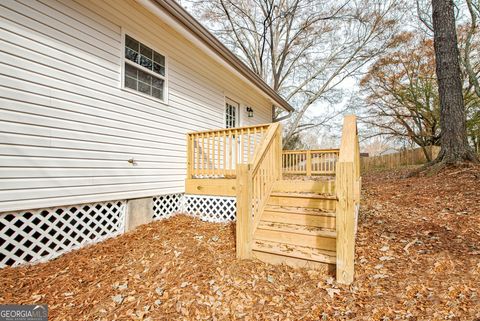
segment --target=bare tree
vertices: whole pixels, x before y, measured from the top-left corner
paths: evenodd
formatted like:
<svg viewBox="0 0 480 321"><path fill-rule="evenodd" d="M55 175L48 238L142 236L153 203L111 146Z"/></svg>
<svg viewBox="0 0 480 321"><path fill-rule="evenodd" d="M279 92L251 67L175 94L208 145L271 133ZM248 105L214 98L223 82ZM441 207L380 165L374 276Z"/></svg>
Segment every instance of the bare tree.
<svg viewBox="0 0 480 321"><path fill-rule="evenodd" d="M441 150L435 162L442 164L453 164L465 161L476 161L476 157L470 149L467 140L466 119L464 102L462 88L462 81L459 58L454 10L454 4L452 0L432 0L432 15L434 35L434 43L436 62L436 70L440 103L440 120L442 125L441 146Z"/></svg>
<svg viewBox="0 0 480 321"><path fill-rule="evenodd" d="M403 32L394 38L390 49L373 63L365 76L361 79L360 85L365 96L366 105L361 120L364 124L377 129L371 136L383 136L393 138L399 141L406 140L410 141L422 148L427 160L431 160L427 146L439 145L440 135L439 105L435 74L435 66L433 44L431 40L411 32Z"/></svg>
<svg viewBox="0 0 480 321"><path fill-rule="evenodd" d="M388 41L398 25L398 12L400 0L364 0L358 1L344 0L340 1L320 0L217 0L207 1L194 0L195 14L231 49L241 57L247 64L295 107L295 113L286 123L285 143L303 131L320 126L340 111L321 117L307 117L307 111L313 107L338 102L342 96L340 85L349 77L357 76L371 59L384 50Z"/></svg>

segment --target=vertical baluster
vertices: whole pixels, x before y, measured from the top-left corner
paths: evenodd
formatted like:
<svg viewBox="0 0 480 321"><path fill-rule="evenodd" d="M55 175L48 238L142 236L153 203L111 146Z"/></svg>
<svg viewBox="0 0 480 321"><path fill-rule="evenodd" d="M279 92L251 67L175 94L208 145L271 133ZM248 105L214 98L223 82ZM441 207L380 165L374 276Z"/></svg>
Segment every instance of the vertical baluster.
<svg viewBox="0 0 480 321"><path fill-rule="evenodd" d="M319 160L318 158L318 154L314 153L316 152L311 152L311 166L312 174L316 172L317 166Z"/></svg>
<svg viewBox="0 0 480 321"><path fill-rule="evenodd" d="M296 155L295 153L295 166L297 171L300 171L299 165L300 167L300 165L298 161L299 157L299 156L298 152Z"/></svg>
<svg viewBox="0 0 480 321"><path fill-rule="evenodd" d="M205 175L205 133L202 133L202 146L201 155L202 164L201 175Z"/></svg>
<svg viewBox="0 0 480 321"><path fill-rule="evenodd" d="M224 175L227 175L226 155L227 151L226 140L226 131L223 131L223 167Z"/></svg>
<svg viewBox="0 0 480 321"><path fill-rule="evenodd" d="M240 163L244 163L244 131L243 129L240 129Z"/></svg>
<svg viewBox="0 0 480 321"><path fill-rule="evenodd" d="M302 154L298 153L296 155L296 159L297 169L300 173L301 172L303 168L303 165L301 164L302 158Z"/></svg>
<svg viewBox="0 0 480 321"><path fill-rule="evenodd" d="M216 150L216 132L212 132L211 135L212 142L211 145L211 163L212 173L210 174L215 175L216 173L216 157L217 159Z"/></svg>
<svg viewBox="0 0 480 321"><path fill-rule="evenodd" d="M214 132L212 132L210 136L211 136L211 157L210 155L211 163L211 175L215 175L216 156L216 133Z"/></svg>
<svg viewBox="0 0 480 321"><path fill-rule="evenodd" d="M213 175L217 175L218 174L217 161L219 157L218 152L218 132L213 132L212 135L213 142L212 143L212 155L213 153L212 159L212 163Z"/></svg>
<svg viewBox="0 0 480 321"><path fill-rule="evenodd" d="M323 166L322 171L325 173L330 173L331 171L331 162L329 161L330 157L329 153L322 153L322 162Z"/></svg>
<svg viewBox="0 0 480 321"><path fill-rule="evenodd" d="M197 134L195 134L195 140L196 144L195 146L195 150L196 156L195 154L196 162L195 175L199 175L200 165L199 159L200 155L200 144L199 135Z"/></svg>
<svg viewBox="0 0 480 321"><path fill-rule="evenodd" d="M221 166L221 150L222 146L221 141L221 136L222 132L217 132L217 175L222 175Z"/></svg>
<svg viewBox="0 0 480 321"><path fill-rule="evenodd" d="M239 160L239 131L237 128L235 131L234 146L235 144L235 160L234 162L236 167L236 164L240 163Z"/></svg>
<svg viewBox="0 0 480 321"><path fill-rule="evenodd" d="M295 156L296 155L292 153L291 155L290 153L290 168L292 172L292 174L295 174L295 162L293 160Z"/></svg>
<svg viewBox="0 0 480 321"><path fill-rule="evenodd" d="M329 164L328 169L328 171L331 173L333 173L334 169L333 167L334 163L334 162L331 161L334 159L333 155L334 157L333 153L328 153L330 154L326 154L328 155L328 159L330 160L328 166Z"/></svg>
<svg viewBox="0 0 480 321"><path fill-rule="evenodd" d="M233 173L233 166L236 164L233 164L233 153L232 155L233 147L234 142L235 144L233 133L232 131L228 131L228 142L229 140L228 149L228 162L229 168Z"/></svg>
<svg viewBox="0 0 480 321"><path fill-rule="evenodd" d="M219 132L214 132L211 134L212 138L212 146L211 144L212 150L212 157L211 155L212 163L212 175L216 175L217 170L216 169L216 161L218 156L217 153L217 133Z"/></svg>
<svg viewBox="0 0 480 321"><path fill-rule="evenodd" d="M291 163L290 167L292 171L292 174L295 173L295 164L294 159L295 155L293 152L290 156L290 159Z"/></svg>
<svg viewBox="0 0 480 321"><path fill-rule="evenodd" d="M250 135L250 128L247 128L246 140L247 148L247 162L250 163L251 159L251 154Z"/></svg>
<svg viewBox="0 0 480 321"><path fill-rule="evenodd" d="M334 163L331 161L334 159L333 155L334 157L333 153L327 153L329 154L325 154L325 157L329 160L328 163L328 169L327 169L329 173L333 173L334 170L333 165Z"/></svg>
<svg viewBox="0 0 480 321"><path fill-rule="evenodd" d="M253 130L253 153L252 151L253 155L254 155L257 145L257 127L254 127Z"/></svg>
<svg viewBox="0 0 480 321"><path fill-rule="evenodd" d="M210 132L209 132L207 133L206 134L207 143L206 146L206 156L205 154L206 160L206 175L210 175L210 167L211 161L210 163L211 158L210 153Z"/></svg>
<svg viewBox="0 0 480 321"><path fill-rule="evenodd" d="M292 163L291 155L293 154L288 153L287 156L287 162L288 168L288 172L291 172L292 168L291 161Z"/></svg>
<svg viewBox="0 0 480 321"><path fill-rule="evenodd" d="M193 170L194 175L197 175L198 169L198 134L197 136L196 134L192 136L193 141L193 145L194 151L193 150L194 166L194 172Z"/></svg>
<svg viewBox="0 0 480 321"><path fill-rule="evenodd" d="M321 151L318 155L319 161L319 172L322 174L327 174L330 168L330 163L328 155L328 153L322 152Z"/></svg>

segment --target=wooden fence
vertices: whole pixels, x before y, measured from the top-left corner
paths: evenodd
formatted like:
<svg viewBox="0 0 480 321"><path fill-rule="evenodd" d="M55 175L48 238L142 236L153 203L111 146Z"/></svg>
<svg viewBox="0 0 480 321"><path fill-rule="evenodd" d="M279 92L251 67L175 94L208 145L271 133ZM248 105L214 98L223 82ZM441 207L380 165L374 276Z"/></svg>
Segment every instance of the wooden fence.
<svg viewBox="0 0 480 321"><path fill-rule="evenodd" d="M423 148L414 148L416 149L401 151L401 152L378 156L368 157L361 157L361 168L362 172L367 172L376 169L389 169L398 168L403 166L414 165L419 165L424 164L428 161L422 149ZM437 146L430 146L426 149L432 159L436 158L441 148Z"/></svg>

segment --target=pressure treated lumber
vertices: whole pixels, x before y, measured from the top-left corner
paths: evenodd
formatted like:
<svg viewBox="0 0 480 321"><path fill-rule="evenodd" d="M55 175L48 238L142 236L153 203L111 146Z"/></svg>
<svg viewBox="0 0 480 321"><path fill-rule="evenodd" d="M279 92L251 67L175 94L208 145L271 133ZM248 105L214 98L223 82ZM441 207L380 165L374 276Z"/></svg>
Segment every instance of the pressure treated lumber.
<svg viewBox="0 0 480 321"><path fill-rule="evenodd" d="M185 184L185 193L189 194L200 195L223 196L236 196L236 179L218 179L186 179Z"/></svg>
<svg viewBox="0 0 480 321"><path fill-rule="evenodd" d="M252 243L253 219L251 213L251 205L252 195L251 184L250 165L240 164L237 167L236 191L237 193L237 212L236 235L236 254L238 259L250 259L252 256L252 252L251 247Z"/></svg>
<svg viewBox="0 0 480 321"><path fill-rule="evenodd" d="M323 250L314 248L295 245L286 244L277 242L271 242L267 241L255 240L252 247L253 251L257 251L269 253L287 257L293 257L301 259L313 261L326 263L330 263L334 264L336 260L335 253L334 251Z"/></svg>

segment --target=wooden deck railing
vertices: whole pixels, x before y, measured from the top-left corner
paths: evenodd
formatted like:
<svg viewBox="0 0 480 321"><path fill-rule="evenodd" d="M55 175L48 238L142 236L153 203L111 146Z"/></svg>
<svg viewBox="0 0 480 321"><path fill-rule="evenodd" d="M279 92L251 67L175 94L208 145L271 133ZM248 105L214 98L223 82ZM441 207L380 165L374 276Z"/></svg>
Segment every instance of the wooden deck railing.
<svg viewBox="0 0 480 321"><path fill-rule="evenodd" d="M237 250L237 257L243 259L252 257L252 243L253 235L260 221L260 216L266 203L275 182L281 178L282 172L281 164L282 138L281 127L279 123L275 123L270 125L264 139L255 154L255 157L251 163L239 165L237 169L237 183L236 187L237 195L237 222L236 226Z"/></svg>
<svg viewBox="0 0 480 321"><path fill-rule="evenodd" d="M236 173L236 168L237 164L246 164L252 162L257 147L263 141L270 124L254 126L215 130L191 133L187 134L187 178L229 177L234 177Z"/></svg>
<svg viewBox="0 0 480 321"><path fill-rule="evenodd" d="M282 157L282 166L284 174L303 175L309 176L314 175L335 175L335 165L338 159L339 149L325 149L323 150L284 150Z"/></svg>
<svg viewBox="0 0 480 321"><path fill-rule="evenodd" d="M336 192L337 196L336 215L336 253L337 257L336 272L337 281L341 283L348 284L353 283L354 271L354 257L355 237L360 199L361 178L360 173L360 158L356 118L354 115L349 115L344 118L341 145L339 155L339 159L336 166Z"/></svg>

